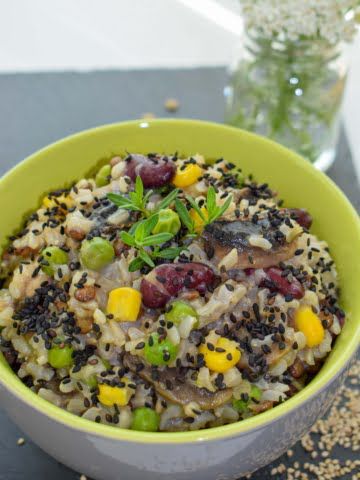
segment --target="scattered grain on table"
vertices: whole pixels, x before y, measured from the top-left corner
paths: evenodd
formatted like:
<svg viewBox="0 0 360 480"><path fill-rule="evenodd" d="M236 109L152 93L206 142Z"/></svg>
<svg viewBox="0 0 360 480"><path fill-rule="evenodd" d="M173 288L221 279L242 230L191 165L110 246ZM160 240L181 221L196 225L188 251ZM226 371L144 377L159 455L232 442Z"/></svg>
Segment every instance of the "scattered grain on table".
<svg viewBox="0 0 360 480"><path fill-rule="evenodd" d="M17 440L17 445L20 446L24 445L25 441L25 439L21 437Z"/></svg>
<svg viewBox="0 0 360 480"><path fill-rule="evenodd" d="M326 416L315 423L308 434L301 439L300 444L305 454L305 459L302 463L296 456L296 449L289 449L286 453L288 460L280 463L270 469L270 477L279 480L328 480L343 479L360 480L360 457L358 453L360 449L360 360L358 360L349 371L349 375L345 384L342 388ZM256 480L262 476L261 471L245 478ZM291 457L294 457L293 462L289 463Z"/></svg>
<svg viewBox="0 0 360 480"><path fill-rule="evenodd" d="M167 98L164 104L165 109L169 112L175 112L179 109L180 105L179 101L177 99L173 98Z"/></svg>

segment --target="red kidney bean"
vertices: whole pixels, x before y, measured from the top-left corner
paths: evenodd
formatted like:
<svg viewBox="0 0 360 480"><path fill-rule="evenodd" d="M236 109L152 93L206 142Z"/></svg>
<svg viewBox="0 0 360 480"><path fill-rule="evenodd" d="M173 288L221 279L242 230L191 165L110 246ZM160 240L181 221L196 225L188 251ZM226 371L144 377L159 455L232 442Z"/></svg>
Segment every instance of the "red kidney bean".
<svg viewBox="0 0 360 480"><path fill-rule="evenodd" d="M307 210L303 209L298 209L295 208L291 209L286 209L286 210L290 215L290 217L297 221L303 228L309 229L311 226L313 221L312 217Z"/></svg>
<svg viewBox="0 0 360 480"><path fill-rule="evenodd" d="M151 158L138 154L133 154L126 160L127 164L124 173L125 175L130 177L135 182L136 176L140 176L143 182L145 188L157 188L169 184L175 174L176 167L174 162L166 157L157 157Z"/></svg>
<svg viewBox="0 0 360 480"><path fill-rule="evenodd" d="M290 295L297 299L304 297L304 289L300 282L294 277L290 283L286 277L281 277L282 270L278 268L274 267L269 267L271 268L265 269L266 276L265 279L261 282L260 286L268 288L272 291L278 292L284 295Z"/></svg>
<svg viewBox="0 0 360 480"><path fill-rule="evenodd" d="M142 280L141 287L142 298L144 305L150 308L159 308L164 307L171 298L176 296L183 290L195 290L204 295L208 287L214 287L218 278L210 267L204 264L193 262L194 263L164 264L159 266L154 269Z"/></svg>
<svg viewBox="0 0 360 480"><path fill-rule="evenodd" d="M130 154L126 159L126 166L124 170L124 175L125 175L131 178L131 180L135 181L136 177L135 168L140 164L146 161L146 157L145 157L138 155L134 155L130 156Z"/></svg>
<svg viewBox="0 0 360 480"><path fill-rule="evenodd" d="M253 275L251 274L256 270L252 268L245 268L244 271L246 275L247 276Z"/></svg>
<svg viewBox="0 0 360 480"><path fill-rule="evenodd" d="M140 290L142 295L142 300L144 305L150 308L159 308L165 306L168 301L170 300L171 296L167 291L157 284L151 282L150 279L143 278L141 284Z"/></svg>

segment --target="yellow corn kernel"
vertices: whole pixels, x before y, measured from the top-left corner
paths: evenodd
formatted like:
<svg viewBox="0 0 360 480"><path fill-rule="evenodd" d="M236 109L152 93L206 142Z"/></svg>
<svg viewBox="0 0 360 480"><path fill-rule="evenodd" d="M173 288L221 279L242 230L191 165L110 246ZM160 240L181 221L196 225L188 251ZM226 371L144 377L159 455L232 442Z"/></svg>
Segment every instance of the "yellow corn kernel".
<svg viewBox="0 0 360 480"><path fill-rule="evenodd" d="M188 163L190 164L185 164L185 169L183 165L178 167L174 178L173 183L176 187L180 188L187 187L195 183L198 179L198 178L202 176L202 170L200 166L196 164L192 164Z"/></svg>
<svg viewBox="0 0 360 480"><path fill-rule="evenodd" d="M71 208L74 204L73 200L67 195L63 194L58 197L52 196L46 196L43 200L43 206L46 208L52 208L58 205L61 209L61 203L65 204L67 208Z"/></svg>
<svg viewBox="0 0 360 480"><path fill-rule="evenodd" d="M112 314L115 320L120 321L129 322L136 321L140 310L141 304L141 295L139 291L129 287L123 287L112 290L109 294L107 306L107 313Z"/></svg>
<svg viewBox="0 0 360 480"><path fill-rule="evenodd" d="M225 372L237 364L241 357L241 353L238 348L238 344L235 342L224 337L220 337L217 342L214 346L215 347L213 351L208 348L207 344L202 344L199 348L199 352L204 355L204 360L207 367L212 371L220 373L224 373ZM217 348L224 350L225 351L216 351Z"/></svg>
<svg viewBox="0 0 360 480"><path fill-rule="evenodd" d="M98 399L103 405L110 406L116 405L123 406L127 405L131 397L135 392L135 390L128 387L128 385L130 382L126 377L121 378L121 382L127 384L123 387L114 387L105 384L101 384L98 386L99 390Z"/></svg>
<svg viewBox="0 0 360 480"><path fill-rule="evenodd" d="M322 342L324 338L325 332L320 319L313 311L310 306L303 306L298 309L295 314L295 324L298 330L304 334L306 338L306 345L311 348L317 346Z"/></svg>
<svg viewBox="0 0 360 480"><path fill-rule="evenodd" d="M190 216L194 223L194 228L197 233L201 232L204 226L204 222L197 212L193 209L191 209L189 213ZM206 208L205 207L201 207L201 211L206 219L208 218L208 213Z"/></svg>

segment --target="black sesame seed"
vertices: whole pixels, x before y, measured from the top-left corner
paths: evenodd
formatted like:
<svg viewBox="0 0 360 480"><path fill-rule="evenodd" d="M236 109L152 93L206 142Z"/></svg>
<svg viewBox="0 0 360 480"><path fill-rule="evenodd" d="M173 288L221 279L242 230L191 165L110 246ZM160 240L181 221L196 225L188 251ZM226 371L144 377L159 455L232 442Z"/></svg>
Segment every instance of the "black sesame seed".
<svg viewBox="0 0 360 480"><path fill-rule="evenodd" d="M39 266L35 268L31 276L33 277L31 278L35 278L37 276L41 269L41 265L39 265Z"/></svg>
<svg viewBox="0 0 360 480"><path fill-rule="evenodd" d="M192 424L194 422L194 418L192 417L184 417L184 422L189 423L187 424Z"/></svg>
<svg viewBox="0 0 360 480"><path fill-rule="evenodd" d="M232 323L236 323L237 321L236 316L232 313L230 313L229 318Z"/></svg>
<svg viewBox="0 0 360 480"><path fill-rule="evenodd" d="M253 310L256 318L258 322L261 322L261 318L259 310L259 305L256 303L254 303L253 306Z"/></svg>

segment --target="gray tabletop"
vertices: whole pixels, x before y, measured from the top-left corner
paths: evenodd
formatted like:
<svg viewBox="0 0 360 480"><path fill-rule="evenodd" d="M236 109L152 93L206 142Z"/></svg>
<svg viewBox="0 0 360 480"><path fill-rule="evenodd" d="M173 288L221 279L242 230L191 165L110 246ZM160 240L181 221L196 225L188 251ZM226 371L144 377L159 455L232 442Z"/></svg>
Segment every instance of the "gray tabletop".
<svg viewBox="0 0 360 480"><path fill-rule="evenodd" d="M223 116L223 106L222 91L225 80L225 70L220 68L189 70L164 70L123 72L56 73L0 75L0 175L34 151L62 137L81 130L106 123L138 118L148 111L157 116L174 116L204 119L222 122ZM79 474L68 469L44 453L28 439L22 447L17 446L17 439L22 436L21 432L0 409L0 480L28 480L32 479L73 480L79 478ZM345 133L341 133L337 160L328 175L341 187L356 207L360 209L360 192ZM180 101L180 110L175 114L168 114L164 109L164 100L169 97L174 97ZM264 480L276 478L270 474L273 464L252 475L254 480ZM301 459L303 452L298 444L295 448L295 457Z"/></svg>

